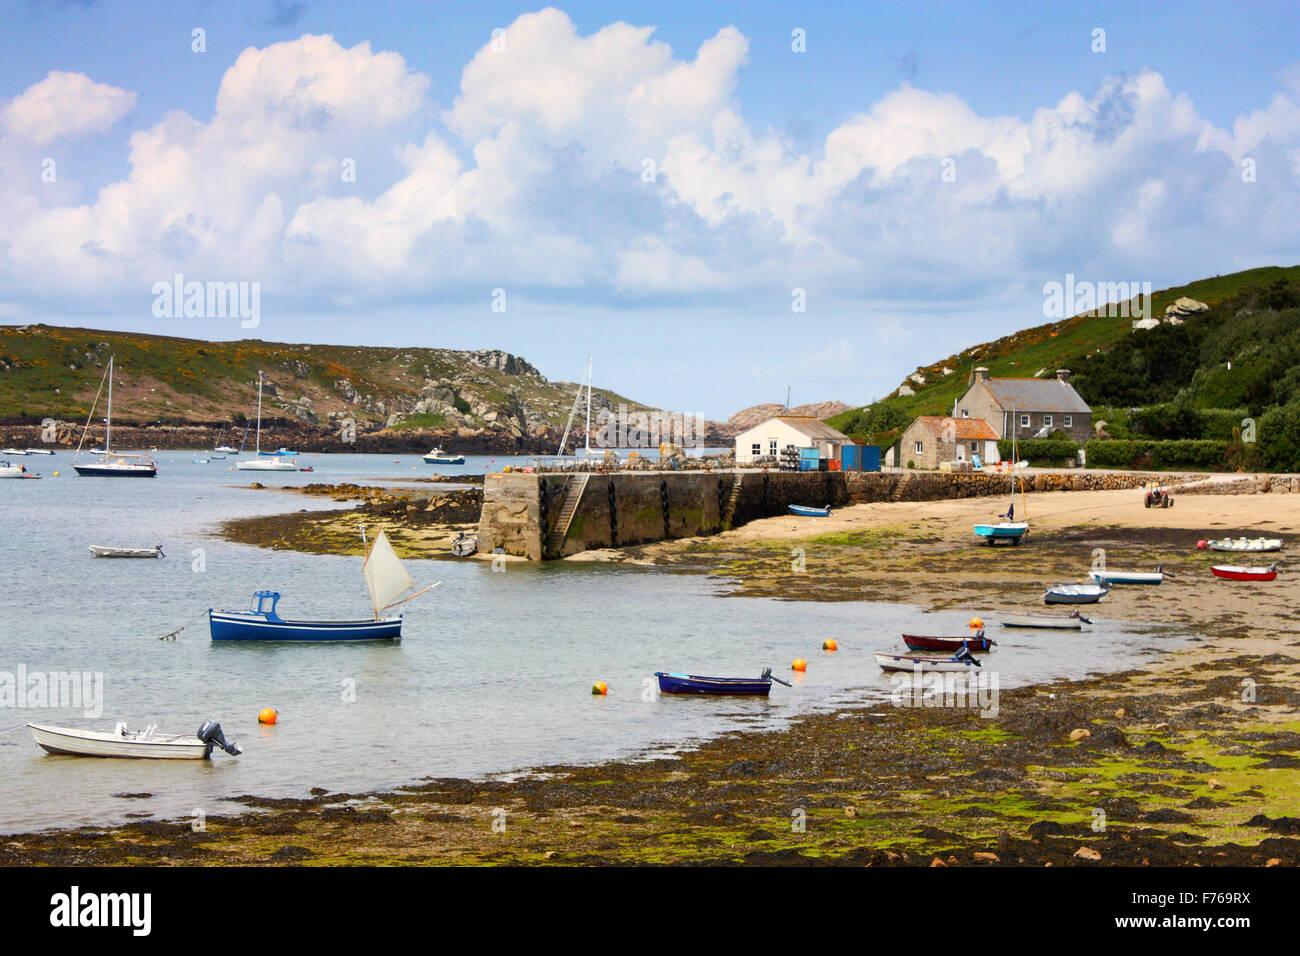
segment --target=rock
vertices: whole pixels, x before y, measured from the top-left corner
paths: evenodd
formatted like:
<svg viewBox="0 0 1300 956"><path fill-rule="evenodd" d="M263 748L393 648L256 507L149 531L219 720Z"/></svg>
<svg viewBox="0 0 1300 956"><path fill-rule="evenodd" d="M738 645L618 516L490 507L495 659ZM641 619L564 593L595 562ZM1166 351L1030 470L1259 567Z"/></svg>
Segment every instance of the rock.
<svg viewBox="0 0 1300 956"><path fill-rule="evenodd" d="M845 816L850 819L855 819L857 816L857 811L855 806L848 806L844 808Z"/></svg>
<svg viewBox="0 0 1300 956"><path fill-rule="evenodd" d="M1069 733L1069 740L1076 741L1082 740L1093 736L1089 730L1082 728L1076 728Z"/></svg>
<svg viewBox="0 0 1300 956"><path fill-rule="evenodd" d="M1153 730L1156 732L1166 732L1172 730L1171 725L1165 722L1154 725Z"/></svg>
<svg viewBox="0 0 1300 956"><path fill-rule="evenodd" d="M903 385L898 388L897 393L898 396L903 397L911 396L915 395L915 391L910 387L906 385Z"/></svg>
<svg viewBox="0 0 1300 956"><path fill-rule="evenodd" d="M943 860L936 856L929 865L930 868L941 867L946 867L947 865Z"/></svg>
<svg viewBox="0 0 1300 956"><path fill-rule="evenodd" d="M1279 858L1274 857L1269 859L1264 865L1267 867L1274 867L1280 865L1283 861Z"/></svg>
<svg viewBox="0 0 1300 956"><path fill-rule="evenodd" d="M1218 789L1222 789L1224 785L1221 782L1214 778L1210 778L1207 782L1208 787L1213 790Z"/></svg>
<svg viewBox="0 0 1300 956"><path fill-rule="evenodd" d="M1126 712L1124 708L1118 708L1114 713L1115 719L1122 719L1126 716Z"/></svg>
<svg viewBox="0 0 1300 956"><path fill-rule="evenodd" d="M1079 848L1074 855L1075 858L1092 861L1099 861L1102 855L1096 850L1085 846Z"/></svg>
<svg viewBox="0 0 1300 956"><path fill-rule="evenodd" d="M996 854L989 852L974 852L973 857L974 861L978 863L1000 863L1000 859Z"/></svg>

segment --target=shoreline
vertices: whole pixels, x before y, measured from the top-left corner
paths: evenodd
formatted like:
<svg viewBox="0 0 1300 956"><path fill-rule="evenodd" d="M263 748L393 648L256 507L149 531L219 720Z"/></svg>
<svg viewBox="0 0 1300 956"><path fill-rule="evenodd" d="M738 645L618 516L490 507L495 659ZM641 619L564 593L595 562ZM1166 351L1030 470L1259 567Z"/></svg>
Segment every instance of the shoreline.
<svg viewBox="0 0 1300 956"><path fill-rule="evenodd" d="M656 543L615 555L580 555L566 560L623 560L670 570L727 577L731 595L765 594L809 600L886 599L993 614L988 591L1004 588L1031 604L1036 584L1086 566L1093 547L1107 547L1112 567L1131 567L1158 548L1176 578L1156 588L1116 590L1095 613L1199 629L1200 637L1136 670L1002 691L998 716L989 719L966 707L908 708L874 702L801 717L784 730L733 730L674 756L515 770L508 780L428 779L389 791L278 800L242 799L253 811L209 818L206 832L192 834L187 820L11 835L0 850L0 863L487 863L934 864L1298 864L1300 856L1300 787L1289 770L1300 766L1300 642L1285 580L1250 589L1200 579L1212 557L1185 548L1212 515L1226 532L1263 526L1294 543L1300 512L1290 496L1212 496L1202 505L1145 514L1134 492L1073 492L1031 497L1035 537L1017 549L962 546L964 517L990 508L978 500L852 506L826 519L767 518L713 538ZM803 546L806 570L791 570L791 550ZM1253 681L1254 701L1243 700L1243 680Z"/></svg>

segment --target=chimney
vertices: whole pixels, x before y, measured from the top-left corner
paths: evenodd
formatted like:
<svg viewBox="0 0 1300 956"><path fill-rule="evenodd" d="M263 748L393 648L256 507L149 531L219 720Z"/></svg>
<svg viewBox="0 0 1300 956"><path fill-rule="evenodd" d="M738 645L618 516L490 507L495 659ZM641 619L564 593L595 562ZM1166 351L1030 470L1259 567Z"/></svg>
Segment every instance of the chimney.
<svg viewBox="0 0 1300 956"><path fill-rule="evenodd" d="M1060 381L1068 384L1072 372L1068 369L1056 369L1056 378Z"/></svg>
<svg viewBox="0 0 1300 956"><path fill-rule="evenodd" d="M989 378L989 370L985 367L980 366L975 369L972 376L971 383L972 384L976 381L987 381Z"/></svg>

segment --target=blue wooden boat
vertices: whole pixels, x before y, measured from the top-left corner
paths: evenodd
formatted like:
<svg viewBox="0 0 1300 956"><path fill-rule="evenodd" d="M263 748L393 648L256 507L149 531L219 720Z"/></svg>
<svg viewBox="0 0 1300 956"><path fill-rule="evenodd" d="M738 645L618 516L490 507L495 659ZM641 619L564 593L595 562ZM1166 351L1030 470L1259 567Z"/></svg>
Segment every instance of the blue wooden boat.
<svg viewBox="0 0 1300 956"><path fill-rule="evenodd" d="M770 668L765 668L759 679L709 677L663 672L655 672L661 693L690 695L769 696L772 680L791 686L785 682L772 677Z"/></svg>
<svg viewBox="0 0 1300 956"><path fill-rule="evenodd" d="M990 544L1000 540L1009 541L1014 544L1019 544L1029 527L1027 522L1002 522L995 524L975 524L974 533Z"/></svg>
<svg viewBox="0 0 1300 956"><path fill-rule="evenodd" d="M813 517L828 517L830 514L830 505L820 508L792 504L787 507L791 513L802 516Z"/></svg>
<svg viewBox="0 0 1300 956"><path fill-rule="evenodd" d="M276 607L281 595L273 591L257 591L254 596L252 606L249 610L231 611L209 609L210 631L212 641L319 642L401 640L401 616L376 620L331 621L287 620L278 615Z"/></svg>

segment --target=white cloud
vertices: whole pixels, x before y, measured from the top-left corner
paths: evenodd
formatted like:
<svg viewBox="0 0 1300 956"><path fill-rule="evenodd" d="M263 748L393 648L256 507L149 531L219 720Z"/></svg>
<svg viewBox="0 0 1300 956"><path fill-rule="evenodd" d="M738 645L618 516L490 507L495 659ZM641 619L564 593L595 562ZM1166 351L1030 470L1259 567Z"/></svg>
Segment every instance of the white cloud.
<svg viewBox="0 0 1300 956"><path fill-rule="evenodd" d="M4 135L42 146L59 139L104 132L130 113L136 103L136 94L102 83L98 83L81 73L51 71L45 78L0 107L0 128Z"/></svg>

